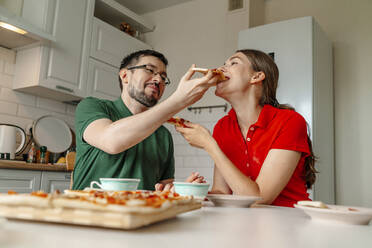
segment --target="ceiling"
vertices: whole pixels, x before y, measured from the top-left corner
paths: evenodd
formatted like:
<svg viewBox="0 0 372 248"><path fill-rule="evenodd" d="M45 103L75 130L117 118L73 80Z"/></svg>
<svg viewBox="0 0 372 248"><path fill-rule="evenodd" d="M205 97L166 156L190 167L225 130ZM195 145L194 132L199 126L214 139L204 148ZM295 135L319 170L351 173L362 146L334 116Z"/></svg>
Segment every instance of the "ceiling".
<svg viewBox="0 0 372 248"><path fill-rule="evenodd" d="M182 3L192 1L190 0L114 0L117 2L121 4L136 13L141 15L150 12L165 8Z"/></svg>

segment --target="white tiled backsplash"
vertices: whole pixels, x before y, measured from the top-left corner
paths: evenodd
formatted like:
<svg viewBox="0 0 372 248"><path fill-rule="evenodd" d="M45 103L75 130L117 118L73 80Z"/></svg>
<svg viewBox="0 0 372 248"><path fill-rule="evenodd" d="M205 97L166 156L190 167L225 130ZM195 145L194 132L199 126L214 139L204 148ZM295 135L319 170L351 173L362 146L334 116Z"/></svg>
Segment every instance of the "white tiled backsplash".
<svg viewBox="0 0 372 248"><path fill-rule="evenodd" d="M186 141L175 129L172 125L168 124L164 124L170 131L172 135L175 147L175 164L176 168L175 173L175 177L176 181L182 181L186 179L192 172L199 172L202 176L206 177L207 182L212 184L213 176L213 170L214 162L204 150L190 146ZM203 109L200 113L198 112L189 111L186 109L176 115L195 123L201 124L212 132L214 126L220 118L227 114L222 108L211 109L211 113L208 109Z"/></svg>
<svg viewBox="0 0 372 248"><path fill-rule="evenodd" d="M32 125L33 121L44 115L53 115L66 121L71 128L74 129L74 113L76 107L56 101L11 90L14 76L14 63L15 57L13 51L7 50L0 48L0 123L8 123L17 125L28 131L26 128Z"/></svg>

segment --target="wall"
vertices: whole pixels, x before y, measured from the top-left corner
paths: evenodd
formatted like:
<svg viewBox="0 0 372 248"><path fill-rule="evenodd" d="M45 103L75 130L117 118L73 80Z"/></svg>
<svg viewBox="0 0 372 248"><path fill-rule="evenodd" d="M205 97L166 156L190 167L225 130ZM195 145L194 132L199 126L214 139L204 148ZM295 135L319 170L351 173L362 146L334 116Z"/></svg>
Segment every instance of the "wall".
<svg viewBox="0 0 372 248"><path fill-rule="evenodd" d="M249 28L249 1L245 0L245 9L230 13L227 12L227 0L195 0L143 15L143 16L156 25L155 31L145 35L146 42L150 44L153 48L164 53L170 62L168 69L170 78L173 82L166 91L164 97L165 98L176 89L179 80L193 63L200 67L204 67L213 68L222 65L227 58L237 49L237 33L242 29ZM195 105L217 104L224 101L215 97L213 90L209 90L205 97Z"/></svg>
<svg viewBox="0 0 372 248"><path fill-rule="evenodd" d="M347 0L266 0L264 9L265 15L264 24L305 16L313 16L333 43L334 63L334 87L335 123L336 200L337 204L368 206L372 208L372 188L371 184L372 166L369 154L372 147L372 134L371 130L372 116L371 112L372 84L370 73L372 66L372 34L371 30L372 22L372 1L368 0L351 1Z"/></svg>
<svg viewBox="0 0 372 248"><path fill-rule="evenodd" d="M227 58L234 53L237 48L238 31L248 28L250 20L249 13L253 2L246 0L244 9L228 13L226 0L196 0L146 14L143 16L157 25L155 31L145 35L146 42L150 44L153 48L164 53L169 61L168 73L172 82L167 88L163 98L164 99L172 93L176 88L179 80L194 62L199 67L214 68L222 65ZM199 149L190 147L185 141L182 136L175 132L173 127L170 127L175 143L176 171L176 180L183 180L193 171L198 171L211 182L213 177L213 162L205 152ZM214 125L220 117L226 114L222 109L213 109L211 113L209 110L204 110L200 113L195 113L185 110L177 115L195 122L200 123L208 128L212 131ZM193 106L199 106L216 105L225 104L224 100L217 98L214 94L214 89L210 89L202 99ZM256 8L260 8L258 3Z"/></svg>
<svg viewBox="0 0 372 248"><path fill-rule="evenodd" d="M6 49L0 47L0 123L9 123L17 125L25 129L31 125L34 120L44 115L54 115L66 121L72 129L73 128L75 107L73 106L52 100L18 92L12 90L12 84L14 76L15 52L10 50Z"/></svg>
<svg viewBox="0 0 372 248"><path fill-rule="evenodd" d="M175 177L176 181L183 181L193 172L198 172L206 178L207 182L212 183L213 179L213 161L205 151L201 149L190 146L180 134L176 132L174 127L168 124L164 124L170 131L172 135L174 143L175 151L175 160L176 170ZM200 112L188 111L187 109L182 111L177 115L189 120L201 124L212 132L213 131L213 127L218 120L227 113L222 109L213 109L210 111L207 109L205 109Z"/></svg>

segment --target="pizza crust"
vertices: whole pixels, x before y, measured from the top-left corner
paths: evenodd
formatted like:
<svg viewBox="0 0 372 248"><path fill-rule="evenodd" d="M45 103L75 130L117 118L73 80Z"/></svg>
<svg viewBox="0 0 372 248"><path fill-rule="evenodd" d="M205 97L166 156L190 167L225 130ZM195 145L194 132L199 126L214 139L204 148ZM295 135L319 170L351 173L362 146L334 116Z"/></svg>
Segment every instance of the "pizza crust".
<svg viewBox="0 0 372 248"><path fill-rule="evenodd" d="M224 81L228 79L221 70L217 69L210 69L214 75L218 75L219 79L219 81ZM203 68L192 68L193 71L203 73L204 75L208 73L209 69Z"/></svg>
<svg viewBox="0 0 372 248"><path fill-rule="evenodd" d="M28 206L42 208L47 208L50 206L50 202L51 198L50 196L44 198L44 197L33 196L28 194L10 194L12 195L4 194L0 194L0 205L24 206Z"/></svg>

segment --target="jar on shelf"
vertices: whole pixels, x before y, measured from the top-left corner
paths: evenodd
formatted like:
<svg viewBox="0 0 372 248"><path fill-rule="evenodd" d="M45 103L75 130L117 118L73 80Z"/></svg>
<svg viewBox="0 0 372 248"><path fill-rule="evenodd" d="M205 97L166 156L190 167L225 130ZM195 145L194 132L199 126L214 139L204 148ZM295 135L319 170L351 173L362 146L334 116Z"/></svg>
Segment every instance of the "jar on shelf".
<svg viewBox="0 0 372 248"><path fill-rule="evenodd" d="M27 159L27 163L35 163L36 161L36 149L35 144L33 141L30 149L28 153Z"/></svg>

